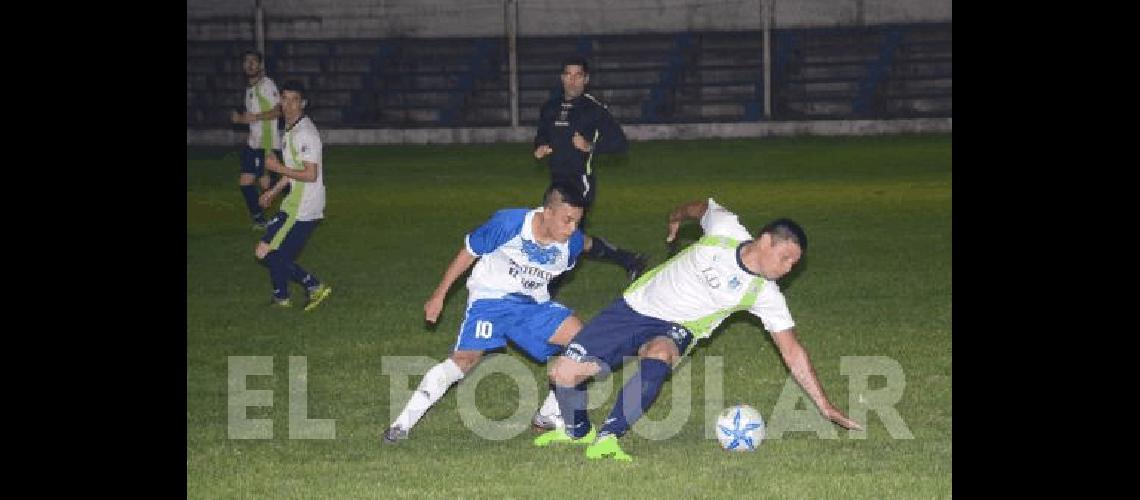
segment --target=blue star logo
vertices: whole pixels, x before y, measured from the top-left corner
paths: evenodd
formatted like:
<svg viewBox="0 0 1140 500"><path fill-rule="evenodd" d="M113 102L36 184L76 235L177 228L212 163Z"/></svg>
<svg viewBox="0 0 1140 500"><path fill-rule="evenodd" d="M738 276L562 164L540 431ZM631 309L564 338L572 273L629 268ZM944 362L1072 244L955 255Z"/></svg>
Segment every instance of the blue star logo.
<svg viewBox="0 0 1140 500"><path fill-rule="evenodd" d="M763 424L758 422L749 424L743 428L740 427L741 410L737 409L733 418L733 428L731 429L722 425L718 425L720 431L727 437L731 437L732 440L725 448L729 450L734 450L743 443L749 449L755 448L755 442L749 434L754 430L760 428Z"/></svg>

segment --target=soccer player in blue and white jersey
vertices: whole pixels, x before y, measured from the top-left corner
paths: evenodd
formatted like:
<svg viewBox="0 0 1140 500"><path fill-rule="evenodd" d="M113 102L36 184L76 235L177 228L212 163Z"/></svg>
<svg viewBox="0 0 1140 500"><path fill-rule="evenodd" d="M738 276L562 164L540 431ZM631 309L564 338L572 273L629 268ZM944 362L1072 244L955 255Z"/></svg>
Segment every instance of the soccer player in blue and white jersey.
<svg viewBox="0 0 1140 500"><path fill-rule="evenodd" d="M554 182L545 193L543 206L535 209L520 208L500 210L482 225L466 235L465 243L447 268L440 283L424 306L426 320L435 324L441 313L446 295L453 283L474 264L474 268L467 282L468 296L466 313L450 357L431 368L425 375L403 410L383 435L383 443L394 443L407 437L409 432L429 408L481 361L486 351L503 348L509 340L537 362L544 363L561 350L582 326L582 322L566 306L551 300L547 287L551 279L573 268L582 252L584 234L578 229L585 203L574 187ZM556 400L550 396L550 404L556 405Z"/></svg>
<svg viewBox="0 0 1140 500"><path fill-rule="evenodd" d="M278 90L272 79L265 75L261 53L254 51L246 51L243 55L243 69L249 85L245 92L245 112L240 114L236 111L231 114L231 121L236 124L249 124L248 142L241 152L241 173L239 179L239 186L255 230L264 230L266 226L264 212L258 203L259 195L255 180L259 182L263 192L278 181L277 176L269 176L265 170L266 154L272 154L281 160L281 140L278 125L278 119L281 115Z"/></svg>
<svg viewBox="0 0 1140 500"><path fill-rule="evenodd" d="M621 296L583 327L567 347L563 355L552 362L549 372L566 427L545 432L534 440L537 447L557 443L587 444L586 457L632 460L620 447L617 441L652 404L667 376L683 355L688 353L696 340L706 339L725 318L737 311L746 310L760 318L792 374L825 417L843 427L861 429L858 423L844 415L827 400L805 350L796 338L795 325L777 282L799 261L807 246L807 236L799 225L788 219L778 219L761 228L754 239L734 214L710 199L680 205L670 215L667 242L674 242L681 221L698 218L705 235L687 249L638 278ZM586 412L586 380L604 370L611 372L628 357L639 356L639 370L617 396L616 403L599 432L593 428ZM634 405L626 409L626 391Z"/></svg>
<svg viewBox="0 0 1140 500"><path fill-rule="evenodd" d="M259 202L262 207L268 207L273 198L289 187L288 193L255 250L255 256L269 267L273 294L272 304L281 307L292 307L287 284L290 278L304 286L309 296L305 311L311 311L331 294L331 288L294 262L318 223L324 218L325 194L322 142L318 131L310 118L302 113L307 104L303 87L299 82L290 81L283 88L281 104L286 124L284 165L272 156L266 158L266 168L282 176L275 186L261 195Z"/></svg>

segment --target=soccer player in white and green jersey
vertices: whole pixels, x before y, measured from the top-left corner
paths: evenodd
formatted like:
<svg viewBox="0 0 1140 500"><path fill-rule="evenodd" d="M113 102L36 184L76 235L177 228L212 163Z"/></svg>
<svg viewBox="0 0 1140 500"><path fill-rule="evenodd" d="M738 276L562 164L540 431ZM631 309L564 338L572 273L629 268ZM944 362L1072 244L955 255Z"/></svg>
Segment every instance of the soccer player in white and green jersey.
<svg viewBox="0 0 1140 500"><path fill-rule="evenodd" d="M270 222L254 254L269 267L273 293L273 305L290 308L288 284L290 278L304 286L310 297L304 311L310 311L322 302L331 292L331 288L298 265L294 261L316 226L324 218L325 196L322 156L322 144L319 133L311 119L303 114L306 103L303 86L298 82L290 81L282 88L281 107L286 123L284 143L284 164L271 157L266 157L266 168L282 175L281 179L260 197L259 202L265 208L288 184L289 192L281 204L279 211Z"/></svg>
<svg viewBox="0 0 1140 500"><path fill-rule="evenodd" d="M862 428L827 401L805 350L796 338L795 325L776 280L787 274L807 249L807 237L801 227L790 219L778 219L761 228L755 240L738 220L737 216L711 199L679 205L670 215L667 242L674 241L681 221L698 218L705 235L682 252L653 269L629 286L623 295L585 325L570 342L563 355L552 362L550 374L566 428L548 431L534 439L537 447L555 443L587 444L586 457L632 460L618 445L618 439L649 408L673 367L697 340L706 338L733 312L746 310L760 318L794 377L826 418L845 428ZM639 356L639 371L622 389L612 410L599 432L591 426L586 411L586 380L603 370L612 371L628 356ZM628 408L626 392L631 394Z"/></svg>
<svg viewBox="0 0 1140 500"><path fill-rule="evenodd" d="M248 144L242 148L239 183L239 187L256 230L265 230L266 220L262 209L258 203L258 190L254 180L259 182L263 192L272 184L277 182L277 176L269 176L265 171L265 163L267 155L276 155L276 159L281 159L281 141L277 118L281 117L278 90L272 79L265 75L261 53L247 50L243 55L243 68L248 84L244 97L245 113L234 111L231 116L231 121L236 124L249 124Z"/></svg>

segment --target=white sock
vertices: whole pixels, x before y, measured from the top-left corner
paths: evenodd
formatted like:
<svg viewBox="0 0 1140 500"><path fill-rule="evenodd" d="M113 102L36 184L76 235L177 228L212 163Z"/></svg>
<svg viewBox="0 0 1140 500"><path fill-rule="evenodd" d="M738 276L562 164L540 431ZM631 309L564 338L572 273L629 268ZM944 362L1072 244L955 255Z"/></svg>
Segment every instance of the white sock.
<svg viewBox="0 0 1140 500"><path fill-rule="evenodd" d="M449 358L430 369L425 375L416 390L400 414L392 424L409 431L432 405L436 403L446 392L450 386L464 377L463 371Z"/></svg>
<svg viewBox="0 0 1140 500"><path fill-rule="evenodd" d="M550 416L561 417L559 406L553 390L552 389L539 410L539 414L545 416Z"/></svg>

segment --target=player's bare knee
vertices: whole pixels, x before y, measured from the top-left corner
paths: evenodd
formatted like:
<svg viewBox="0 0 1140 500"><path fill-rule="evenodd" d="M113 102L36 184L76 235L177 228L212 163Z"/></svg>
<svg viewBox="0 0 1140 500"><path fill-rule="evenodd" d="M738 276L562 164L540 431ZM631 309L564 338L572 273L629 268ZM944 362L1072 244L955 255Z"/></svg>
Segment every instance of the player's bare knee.
<svg viewBox="0 0 1140 500"><path fill-rule="evenodd" d="M549 376L551 381L558 385L566 387L573 386L578 384L577 375L579 371L578 367L579 363L564 357L558 357L552 365L549 371Z"/></svg>
<svg viewBox="0 0 1140 500"><path fill-rule="evenodd" d="M550 381L557 385L565 385L566 379L564 374L565 370L562 368L565 358L561 357L558 357L551 363L548 369L548 377Z"/></svg>
<svg viewBox="0 0 1140 500"><path fill-rule="evenodd" d="M255 178L252 174L241 174L239 177L239 185L246 186L254 184Z"/></svg>
<svg viewBox="0 0 1140 500"><path fill-rule="evenodd" d="M450 358L460 369L465 374L469 373L481 360L483 356L483 351L456 351L451 354Z"/></svg>
<svg viewBox="0 0 1140 500"><path fill-rule="evenodd" d="M644 346L639 354L642 358L651 359L656 359L672 365L679 357L679 353L677 347L671 340L664 338L657 338Z"/></svg>

